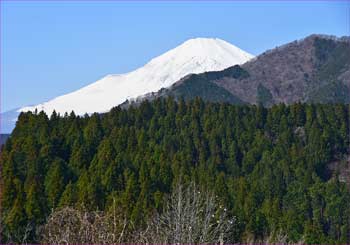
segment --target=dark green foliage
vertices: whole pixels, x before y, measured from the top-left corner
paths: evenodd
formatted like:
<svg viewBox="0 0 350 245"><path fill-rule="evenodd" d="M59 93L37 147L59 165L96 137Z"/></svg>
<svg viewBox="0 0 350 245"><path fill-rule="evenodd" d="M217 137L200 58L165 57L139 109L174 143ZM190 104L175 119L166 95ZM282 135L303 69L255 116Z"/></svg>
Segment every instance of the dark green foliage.
<svg viewBox="0 0 350 245"><path fill-rule="evenodd" d="M335 41L330 39L327 39L316 37L314 41L315 51L315 55L317 59L321 62L325 62L332 54L337 46Z"/></svg>
<svg viewBox="0 0 350 245"><path fill-rule="evenodd" d="M264 106L271 106L273 103L273 97L269 89L268 89L261 84L259 83L258 87L257 88L257 102L258 104L262 104Z"/></svg>
<svg viewBox="0 0 350 245"><path fill-rule="evenodd" d="M236 106L220 103L207 103L200 99L188 101L168 98L141 103L140 107L123 110L117 107L105 114L80 117L73 114L60 117L53 115L49 120L44 113L22 113L13 133L4 146L1 155L1 217L4 224L2 238L4 243L10 234L14 242L22 242L14 235L23 233L29 223L33 230L44 222L53 207L73 206L78 209L97 210L109 210L112 199L135 226L141 228L155 211L162 211L167 197L179 182L186 184L194 181L202 187L214 191L229 213L237 217L236 240L243 241L249 237L261 239L268 234L280 231L287 233L290 241L295 242L304 237L307 243L350 243L350 193L346 183L340 181L327 167L330 162L344 158L349 155L349 106L339 104L327 105L296 104L291 106L275 105L268 109L260 106ZM31 232L27 242L37 242L35 232Z"/></svg>
<svg viewBox="0 0 350 245"><path fill-rule="evenodd" d="M199 97L206 101L215 102L219 102L235 104L244 104L244 102L223 88L208 80L207 81L206 75L201 75L193 74L187 79L182 83L171 89L170 95L176 97L182 97L187 100L190 100Z"/></svg>
<svg viewBox="0 0 350 245"><path fill-rule="evenodd" d="M199 74L209 80L213 80L220 79L225 77L239 79L243 79L249 77L249 73L239 65L234 65L234 66L227 68L221 71L218 71L206 72L202 74Z"/></svg>
<svg viewBox="0 0 350 245"><path fill-rule="evenodd" d="M346 85L339 81L331 81L321 87L317 90L311 92L309 96L310 96L308 102L315 103L346 103L350 101L350 90Z"/></svg>
<svg viewBox="0 0 350 245"><path fill-rule="evenodd" d="M340 42L331 39L315 38L314 42L317 71L312 79L313 81L309 89L308 96L309 102L322 103L350 103L350 89L343 83L347 80L339 81L339 75L346 71L350 64L350 47L348 42Z"/></svg>
<svg viewBox="0 0 350 245"><path fill-rule="evenodd" d="M50 165L46 175L45 182L45 187L48 203L50 208L56 208L58 204L60 198L64 190L66 183L65 179L68 177L66 172L65 169L67 165L64 161L56 157Z"/></svg>
<svg viewBox="0 0 350 245"><path fill-rule="evenodd" d="M201 74L192 74L187 77L184 81L177 84L168 91L167 90L163 91L168 95L166 96L172 96L176 98L183 98L186 100L192 100L199 97L206 101L213 102L218 102L234 104L245 104L245 102L222 87L218 86L214 81L225 77L230 78L241 79L249 77L249 73L238 65L236 65L221 71L206 72Z"/></svg>
<svg viewBox="0 0 350 245"><path fill-rule="evenodd" d="M340 71L347 65L350 63L350 55L349 57L350 49L349 44L345 42L338 42L334 40L330 39L319 38L315 38L314 44L315 50L315 55L318 61L318 65L322 68L322 75L327 76L327 75L336 74Z"/></svg>
<svg viewBox="0 0 350 245"><path fill-rule="evenodd" d="M337 76L339 76L345 67L346 68L350 63L350 48L349 43L345 42L337 42L336 40L319 38L315 38L314 44L315 50L315 54L317 61L318 68L315 81L322 82L326 81L331 82L337 79Z"/></svg>

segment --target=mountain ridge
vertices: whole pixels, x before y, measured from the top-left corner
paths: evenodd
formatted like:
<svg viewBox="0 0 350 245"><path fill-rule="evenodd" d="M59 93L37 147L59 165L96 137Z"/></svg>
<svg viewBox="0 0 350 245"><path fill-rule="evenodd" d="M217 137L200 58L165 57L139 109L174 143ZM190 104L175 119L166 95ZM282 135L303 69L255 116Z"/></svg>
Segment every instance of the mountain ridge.
<svg viewBox="0 0 350 245"><path fill-rule="evenodd" d="M241 64L253 57L253 56L227 42L220 39L204 38L196 38L189 40L159 56L152 59L145 65L133 71L123 74L114 74L108 75L99 80L73 92L57 97L47 102L33 106L20 108L20 111L34 111L35 109L42 110L50 115L54 110L62 114L74 110L76 114L82 115L86 113L103 112L109 111L112 107L120 104L127 99L136 97L151 92L157 92L159 89L168 87L186 75L192 73L198 73L215 70L220 70L235 64Z"/></svg>
<svg viewBox="0 0 350 245"><path fill-rule="evenodd" d="M155 70L161 70L164 76L157 74L146 78L139 76L133 81L142 81L136 86L142 88L135 94L123 95L122 99L105 104L103 110L95 108L106 101L108 97L112 98L117 93L122 93L130 87L130 83L125 82L123 89L106 89L110 96L100 96L98 100L86 95L84 106L90 110L85 112L89 113L97 112L101 113L109 111L114 106L128 107L132 104L136 105L146 99L151 100L155 98L171 96L192 99L198 96L206 100L214 102L224 102L238 104L262 104L267 107L277 103L290 104L296 102L325 103L350 103L350 54L350 36L339 37L320 34L313 34L302 39L291 42L266 51L256 57L244 57L247 61L242 64L230 65L224 62L218 63L215 58L218 54L214 52L208 52L213 59L209 61L204 56L200 56L206 45L213 47L213 43L218 45L224 54L229 46L237 53L238 48L220 39L200 38L188 40L178 47L150 60L145 66L135 70L134 72L142 72L147 66ZM85 111L78 111L73 108L61 110L58 106L50 109L40 106L35 106L2 113L1 122L5 133L10 132L13 128L17 117L21 111L43 110L50 114L54 109L62 115L73 110L79 115L83 115ZM110 74L92 84L69 94L74 94L81 90L92 88L93 92L101 93L99 86L94 90L96 84L113 84L115 80L133 74L133 72L122 74ZM190 62L191 67L185 71L181 65L172 70L167 69L167 63L156 61L162 57L171 64L173 52L183 60ZM193 61L190 53L185 50L193 50L202 58ZM74 104L76 97L72 96L69 105ZM154 86L155 76L159 83ZM223 60L227 60L226 56L221 54L220 58L224 56ZM197 67L201 68L204 72L198 71ZM189 67L186 62L180 63ZM175 76L168 78L176 72ZM221 65L224 69L218 69ZM65 95L54 99L65 97ZM178 72L179 68L182 72Z"/></svg>
<svg viewBox="0 0 350 245"><path fill-rule="evenodd" d="M198 77L207 83L213 83L229 92L234 97L244 103L253 104L262 104L266 106L271 106L272 104L281 103L289 104L297 102L326 103L350 103L350 37L339 37L313 34L302 39L291 42L267 51L243 64L227 68L221 71L200 73L195 77L187 76L175 83L166 92L164 90L157 94L153 94L149 99L168 96L183 97L190 99L200 95L194 92L190 95L177 93L180 86L189 87L194 87L189 83L197 83ZM218 102L216 98L211 98L209 95L205 100ZM229 102L226 98L220 102ZM143 99L136 100L136 105ZM182 88L185 91L189 89Z"/></svg>
<svg viewBox="0 0 350 245"><path fill-rule="evenodd" d="M67 94L62 95L40 104L32 106L28 106L5 112L1 114L1 120L2 128L5 133L11 132L15 125L18 115L23 111L45 111L49 116L54 110L62 115L73 111L78 115L107 112L113 107L121 104L126 100L135 98L151 92L157 92L159 89L168 87L188 74L199 73L206 71L221 70L235 64L246 62L254 56L225 41L218 38L194 38L186 41L174 48L152 59L143 66L133 71L122 74L111 74L107 75L93 83Z"/></svg>

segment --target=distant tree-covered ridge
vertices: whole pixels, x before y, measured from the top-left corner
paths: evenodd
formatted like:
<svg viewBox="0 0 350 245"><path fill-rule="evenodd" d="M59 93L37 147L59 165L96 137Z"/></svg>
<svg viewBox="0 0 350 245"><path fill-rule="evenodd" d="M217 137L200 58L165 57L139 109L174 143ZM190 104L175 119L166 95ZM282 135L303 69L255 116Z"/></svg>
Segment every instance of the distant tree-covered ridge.
<svg viewBox="0 0 350 245"><path fill-rule="evenodd" d="M243 64L230 67L223 70L187 75L169 87L162 89L156 93L149 94L124 103L124 105L137 104L144 100L151 100L155 98L171 96L177 98L193 99L197 96L208 102L221 102L235 104L262 104L267 107L280 103L291 104L299 102L312 103L350 103L350 37L346 36L339 38L332 36L312 34L303 39L291 42L263 53Z"/></svg>
<svg viewBox="0 0 350 245"><path fill-rule="evenodd" d="M134 230L144 230L154 219L156 213L163 214L169 212L167 200L179 184L186 186L192 183L215 194L216 202L223 206L229 217L234 217L235 224L230 233L233 237L232 242L243 242L251 239L257 241L280 232L286 234L288 242L304 241L309 244L332 243L350 243L350 193L348 180L340 177L343 166L349 166L349 105L340 104L318 105L311 104L275 105L268 109L260 106L208 103L198 98L187 101L180 99L165 98L142 103L137 108L131 107L127 111L115 106L109 113L80 117L73 113L60 116L54 113L49 117L44 113L21 113L15 129L2 149L0 159L1 181L1 224L1 242L23 242L23 233L27 242L48 241L41 237L40 230L52 228L49 217L62 217L60 212L52 215L53 210L65 210L80 217L85 212L101 211L106 220L117 206L119 218L127 221ZM148 233L159 235L160 239L170 239L162 233ZM268 94L262 89L262 98L269 98Z"/></svg>

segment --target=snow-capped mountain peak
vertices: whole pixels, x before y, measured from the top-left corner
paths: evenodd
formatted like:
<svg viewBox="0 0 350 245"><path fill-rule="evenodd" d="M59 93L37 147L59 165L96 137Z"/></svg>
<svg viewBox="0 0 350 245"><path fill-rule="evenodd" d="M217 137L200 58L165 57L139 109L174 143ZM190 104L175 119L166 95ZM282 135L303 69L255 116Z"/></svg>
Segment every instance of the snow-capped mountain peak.
<svg viewBox="0 0 350 245"><path fill-rule="evenodd" d="M153 59L144 66L126 74L108 75L97 81L76 91L55 98L47 102L38 105L27 107L23 107L18 111L33 111L38 108L38 111L44 110L46 113L51 114L53 110L62 114L73 110L76 114L81 115L86 113L101 112L105 112L129 99L135 98L151 92L156 92L162 88L168 87L183 77L191 73L199 73L209 71L221 70L233 65L244 63L253 57L252 55L223 40L215 38L195 38L186 41L179 46Z"/></svg>

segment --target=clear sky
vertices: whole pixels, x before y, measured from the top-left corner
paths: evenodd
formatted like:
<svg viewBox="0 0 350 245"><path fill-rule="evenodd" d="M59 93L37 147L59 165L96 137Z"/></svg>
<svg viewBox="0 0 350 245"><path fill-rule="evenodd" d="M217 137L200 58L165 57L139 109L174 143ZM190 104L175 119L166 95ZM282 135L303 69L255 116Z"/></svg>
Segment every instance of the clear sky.
<svg viewBox="0 0 350 245"><path fill-rule="evenodd" d="M339 36L350 35L350 1L321 1L268 2L258 1L241 2L235 1L205 2L158 2L124 2L116 1L96 2L90 1L66 2L40 1L36 2L24 1L5 1L1 0L1 111L5 111L26 105L30 105L46 101L52 98L72 91L97 80L107 74L128 72L143 65L152 58L180 44L185 40L196 37L215 37L223 39L255 55L290 41L302 38L313 33L331 34Z"/></svg>

